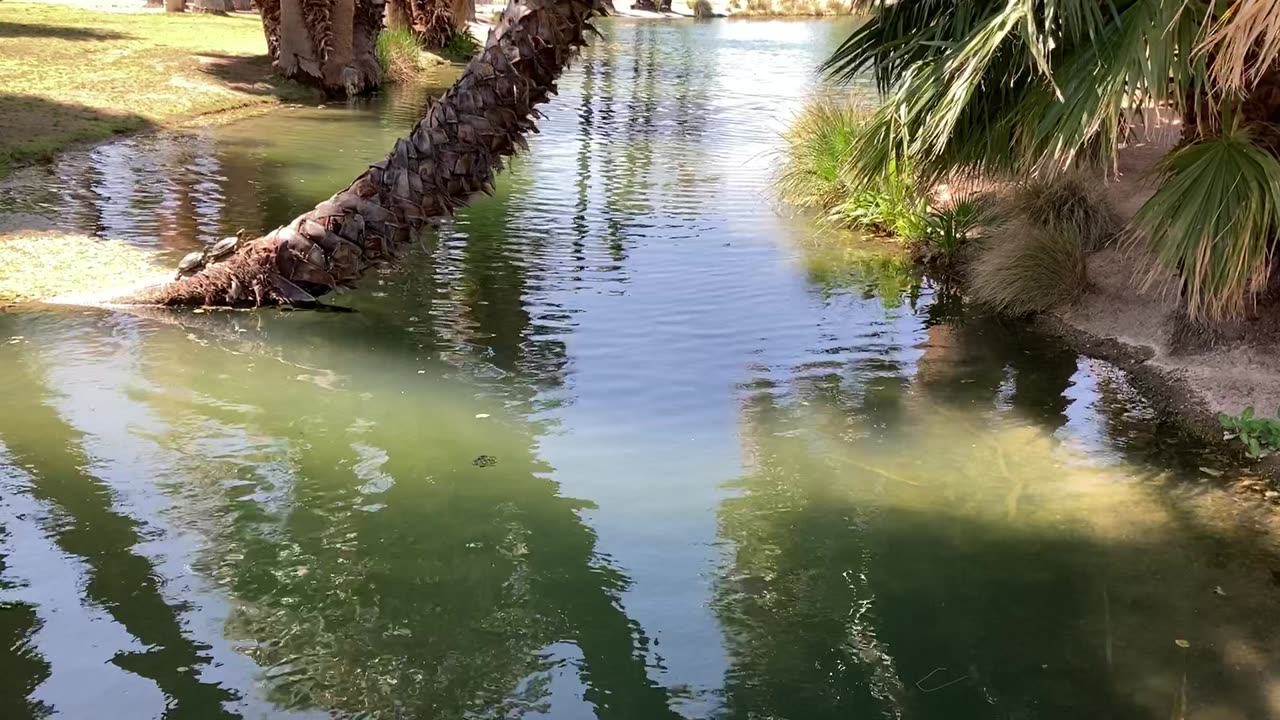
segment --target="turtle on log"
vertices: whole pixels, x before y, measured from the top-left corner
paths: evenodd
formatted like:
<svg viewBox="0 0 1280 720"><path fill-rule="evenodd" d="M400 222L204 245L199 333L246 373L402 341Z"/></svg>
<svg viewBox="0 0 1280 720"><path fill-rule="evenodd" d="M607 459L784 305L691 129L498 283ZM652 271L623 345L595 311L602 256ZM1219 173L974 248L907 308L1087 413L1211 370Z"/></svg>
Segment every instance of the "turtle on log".
<svg viewBox="0 0 1280 720"><path fill-rule="evenodd" d="M205 263L204 253L197 251L188 254L182 258L178 265L177 274L179 278L195 274L204 267Z"/></svg>
<svg viewBox="0 0 1280 720"><path fill-rule="evenodd" d="M205 256L205 262L210 264L218 262L230 256L237 248L240 242L240 238L235 236L223 238L206 251Z"/></svg>
<svg viewBox="0 0 1280 720"><path fill-rule="evenodd" d="M205 250L189 253L179 262L177 278L190 276L198 272L206 266L219 262L231 256L240 246L248 235L246 229L240 229L235 236L224 238Z"/></svg>

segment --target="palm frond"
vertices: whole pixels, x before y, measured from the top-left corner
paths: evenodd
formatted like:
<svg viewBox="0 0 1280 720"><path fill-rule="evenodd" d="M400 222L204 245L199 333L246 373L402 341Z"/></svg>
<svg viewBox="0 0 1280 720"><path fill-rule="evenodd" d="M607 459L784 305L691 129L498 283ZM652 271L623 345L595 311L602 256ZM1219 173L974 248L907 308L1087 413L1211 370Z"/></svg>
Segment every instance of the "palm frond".
<svg viewBox="0 0 1280 720"><path fill-rule="evenodd" d="M1193 53L1199 31L1198 2L1161 2L1157 0L1143 0L1117 10L1111 22L1100 28L1089 41L1064 54L1054 75L1057 87L1063 90L1056 96L1041 86L1029 92L1015 112L1022 145L1028 150L1027 164L1057 167L1113 161L1118 147L1127 140L1134 127L1145 122L1144 110L1153 106L1182 107L1201 73Z"/></svg>
<svg viewBox="0 0 1280 720"><path fill-rule="evenodd" d="M1046 166L1058 169L1113 160L1116 149L1145 118L1143 111L1156 104L1181 108L1203 72L1203 59L1195 55L1204 0L1000 0L941 3L930 0L901 0L885 5L834 54L826 66L838 78L872 70L892 109L885 112L896 132L867 136L866 141L892 138L909 157L923 182L962 169L977 172L1022 174Z"/></svg>
<svg viewBox="0 0 1280 720"><path fill-rule="evenodd" d="M1158 263L1180 275L1188 311L1193 319L1218 319L1237 316L1244 311L1248 294L1264 287L1271 263L1272 242L1280 225L1280 160L1255 143L1248 128L1227 127L1217 136L1208 137L1173 151L1158 165L1159 188L1133 219L1133 228L1147 235ZM1146 282L1155 282L1153 273Z"/></svg>
<svg viewBox="0 0 1280 720"><path fill-rule="evenodd" d="M1222 90L1235 93L1244 93L1280 60L1280 0L1231 0L1229 7L1214 19L1210 20L1206 34L1198 49L1201 54L1213 57L1210 68L1214 80Z"/></svg>

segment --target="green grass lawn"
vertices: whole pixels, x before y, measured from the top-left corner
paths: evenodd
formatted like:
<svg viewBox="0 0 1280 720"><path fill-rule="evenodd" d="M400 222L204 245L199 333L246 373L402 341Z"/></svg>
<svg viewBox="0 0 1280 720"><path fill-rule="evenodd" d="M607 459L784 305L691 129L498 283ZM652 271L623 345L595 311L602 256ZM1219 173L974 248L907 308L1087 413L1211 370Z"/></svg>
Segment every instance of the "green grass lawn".
<svg viewBox="0 0 1280 720"><path fill-rule="evenodd" d="M75 143L101 140L112 135L151 126L177 125L211 113L261 104L316 97L309 89L273 77L260 21L254 13L220 17L197 14L107 13L62 6L0 2L0 177L17 164L42 160Z"/></svg>

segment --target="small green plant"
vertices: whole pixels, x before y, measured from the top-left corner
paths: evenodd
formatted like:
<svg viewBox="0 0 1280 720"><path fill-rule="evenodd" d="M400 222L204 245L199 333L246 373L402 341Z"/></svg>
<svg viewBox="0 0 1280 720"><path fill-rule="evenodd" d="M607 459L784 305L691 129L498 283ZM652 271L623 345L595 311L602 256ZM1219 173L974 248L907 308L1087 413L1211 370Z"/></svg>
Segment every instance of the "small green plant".
<svg viewBox="0 0 1280 720"><path fill-rule="evenodd" d="M924 197L911 182L910 173L902 168L892 166L887 168L881 183L873 187L849 188L845 199L834 207L827 218L841 225L891 236L910 242L922 241L928 233L929 207Z"/></svg>
<svg viewBox="0 0 1280 720"><path fill-rule="evenodd" d="M924 217L924 230L922 236L915 241L918 247L916 252L927 262L952 265L958 262L964 250L974 238L985 216L985 207L982 201L970 198L956 202L940 210L931 211Z"/></svg>
<svg viewBox="0 0 1280 720"><path fill-rule="evenodd" d="M441 50L441 54L447 58L456 62L465 62L478 54L482 49L482 45L468 29L452 34Z"/></svg>
<svg viewBox="0 0 1280 720"><path fill-rule="evenodd" d="M1245 447L1246 453L1252 458L1260 458L1272 452L1280 449L1280 418L1270 418L1256 417L1253 406L1248 406L1238 415L1219 414L1219 422L1227 432L1227 438L1237 438ZM1280 409L1276 413L1280 417Z"/></svg>
<svg viewBox="0 0 1280 720"><path fill-rule="evenodd" d="M418 36L412 29L405 27L389 27L379 33L375 50L376 56L385 76L395 82L407 82L417 77L421 70L421 56Z"/></svg>

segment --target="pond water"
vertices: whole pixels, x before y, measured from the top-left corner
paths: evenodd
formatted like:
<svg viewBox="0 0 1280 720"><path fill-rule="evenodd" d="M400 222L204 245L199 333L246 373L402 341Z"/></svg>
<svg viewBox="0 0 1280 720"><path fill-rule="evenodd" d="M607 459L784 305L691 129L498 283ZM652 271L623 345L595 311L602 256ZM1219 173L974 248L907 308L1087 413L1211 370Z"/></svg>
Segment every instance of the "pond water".
<svg viewBox="0 0 1280 720"><path fill-rule="evenodd" d="M637 718L1254 719L1280 716L1280 558L1274 517L1222 489L1216 474L1235 470L1158 419L1121 373L1014 325L976 316L896 262L778 210L768 191L779 131L817 82L814 67L848 27L826 22L613 22L566 79L531 149L503 176L499 191L423 242L416 255L337 302L355 312L170 313L63 310L0 313L0 718ZM260 230L286 221L351 178L411 124L424 91L406 90L354 105L295 109L180 136L139 137L68 155L0 194L0 212L155 248L170 260L241 227Z"/></svg>

